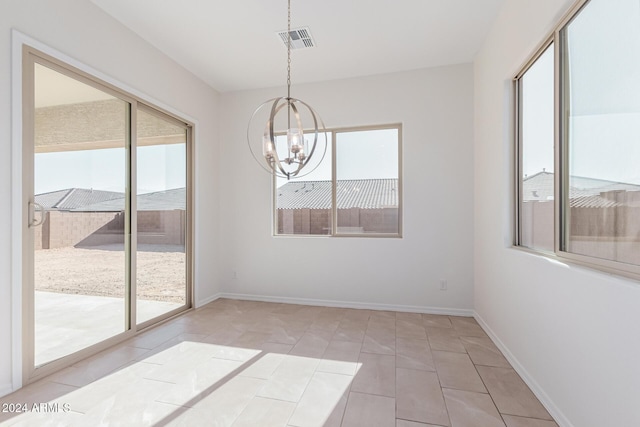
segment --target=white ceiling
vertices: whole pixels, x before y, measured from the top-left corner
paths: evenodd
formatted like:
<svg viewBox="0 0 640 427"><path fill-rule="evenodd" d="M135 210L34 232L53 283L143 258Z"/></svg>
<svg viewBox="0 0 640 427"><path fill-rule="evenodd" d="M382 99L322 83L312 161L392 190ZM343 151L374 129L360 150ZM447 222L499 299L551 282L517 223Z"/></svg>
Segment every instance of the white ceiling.
<svg viewBox="0 0 640 427"><path fill-rule="evenodd" d="M473 60L504 0L292 0L292 28L309 26L318 47L292 51L292 84L362 76L468 62ZM287 0L91 0L98 6L216 89L222 92L284 85L286 81L286 48L275 32L287 29Z"/></svg>

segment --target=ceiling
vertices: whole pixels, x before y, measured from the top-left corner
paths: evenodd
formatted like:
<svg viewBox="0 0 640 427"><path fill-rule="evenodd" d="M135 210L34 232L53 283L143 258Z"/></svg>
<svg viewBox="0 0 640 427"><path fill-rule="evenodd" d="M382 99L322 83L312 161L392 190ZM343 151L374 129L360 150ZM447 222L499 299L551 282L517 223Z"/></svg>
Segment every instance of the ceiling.
<svg viewBox="0 0 640 427"><path fill-rule="evenodd" d="M342 0L304 1L292 0L292 28L307 26L311 31L317 47L292 51L292 84L363 76L468 62L473 60L504 0ZM216 89L222 92L284 85L286 81L286 48L276 33L287 29L287 2L283 0L91 0L96 5Z"/></svg>

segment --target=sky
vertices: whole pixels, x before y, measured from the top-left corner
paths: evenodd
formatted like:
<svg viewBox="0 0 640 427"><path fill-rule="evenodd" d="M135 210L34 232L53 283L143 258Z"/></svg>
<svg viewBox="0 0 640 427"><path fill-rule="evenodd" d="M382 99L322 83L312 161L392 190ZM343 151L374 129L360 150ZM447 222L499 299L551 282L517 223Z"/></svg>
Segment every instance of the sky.
<svg viewBox="0 0 640 427"><path fill-rule="evenodd" d="M573 176L594 178L625 183L640 184L640 169L637 162L640 157L640 84L638 78L640 74L640 27L637 23L640 16L640 2L636 0L617 0L614 8L609 0L593 0L570 24L567 31L568 47L568 87L570 92L568 129L569 133L569 174ZM550 47L523 76L523 174L530 176L543 170L554 171L554 107L553 88L554 82L553 47Z"/></svg>
<svg viewBox="0 0 640 427"><path fill-rule="evenodd" d="M570 87L571 92L570 143L570 174L636 184L640 184L640 169L637 162L640 157L640 65L640 2L636 0L592 0L569 26L567 31Z"/></svg>
<svg viewBox="0 0 640 427"><path fill-rule="evenodd" d="M125 192L125 148L110 148L108 149L39 153L35 155L35 195L69 188L90 188L98 190L121 192ZM338 133L336 143L338 148L337 165L338 179L398 178L398 161L397 130L393 129ZM138 147L138 194L177 188L185 187L186 171L186 156L184 144L170 144ZM331 180L331 134L329 132L326 155L315 171L298 180ZM287 183L287 179L278 179L278 187ZM319 161L322 154L319 150L314 155Z"/></svg>
<svg viewBox="0 0 640 427"><path fill-rule="evenodd" d="M337 157L336 171L338 180L355 179L365 179L398 178L398 131L394 129L383 129L377 130L346 132L340 132L336 134ZM302 178L296 178L297 181L315 181L332 179L332 158L331 133L327 135L328 144L325 157L315 170ZM286 178L278 178L277 183L278 188L287 183ZM321 149L319 144L317 150Z"/></svg>
<svg viewBox="0 0 640 427"><path fill-rule="evenodd" d="M521 79L522 91L522 103L523 171L524 176L531 176L543 170L554 172L554 92L553 87L554 65L553 61L554 53L552 45L531 67Z"/></svg>
<svg viewBox="0 0 640 427"><path fill-rule="evenodd" d="M120 192L124 192L126 179L125 170L125 148L110 148L108 149L39 153L35 154L35 195L70 188L80 188ZM176 188L186 187L186 153L184 144L169 144L138 147L137 153L138 157L137 168L138 194L142 194Z"/></svg>

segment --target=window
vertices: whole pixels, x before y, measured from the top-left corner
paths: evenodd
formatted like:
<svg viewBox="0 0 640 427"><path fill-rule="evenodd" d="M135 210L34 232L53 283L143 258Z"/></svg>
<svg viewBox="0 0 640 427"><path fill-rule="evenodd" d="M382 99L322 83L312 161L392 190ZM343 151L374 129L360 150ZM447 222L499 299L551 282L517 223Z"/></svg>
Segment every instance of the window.
<svg viewBox="0 0 640 427"><path fill-rule="evenodd" d="M640 72L640 4L634 0L591 0L580 2L557 29L550 47L534 59L516 79L518 99L518 186L517 245L544 251L553 251L558 256L599 268L637 277L640 273L640 171L637 160L640 156L640 84L637 78ZM550 134L549 111L553 111L557 125L554 139ZM553 201L554 215L542 208L545 197ZM554 76L551 80L554 43L557 50ZM547 177L543 180L535 169L543 167ZM548 147L555 138L555 149L551 152ZM555 163L557 171L549 168L548 163ZM555 96L555 102L550 102L550 92Z"/></svg>
<svg viewBox="0 0 640 427"><path fill-rule="evenodd" d="M554 201L555 197L554 180L554 129L553 124L554 84L554 47L551 43L518 78L517 87L519 110L518 130L521 158L519 180L518 184L520 197L519 211L520 215L519 241L521 245L529 248L548 251L554 251Z"/></svg>
<svg viewBox="0 0 640 427"><path fill-rule="evenodd" d="M275 179L275 235L383 236L400 237L401 230L401 125L329 130L330 143L324 160L318 168L302 180Z"/></svg>

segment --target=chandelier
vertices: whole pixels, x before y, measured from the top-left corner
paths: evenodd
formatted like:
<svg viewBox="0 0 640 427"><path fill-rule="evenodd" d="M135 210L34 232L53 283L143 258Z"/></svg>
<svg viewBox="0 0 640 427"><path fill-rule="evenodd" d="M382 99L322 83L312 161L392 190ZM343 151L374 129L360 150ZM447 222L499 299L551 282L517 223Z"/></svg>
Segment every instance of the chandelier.
<svg viewBox="0 0 640 427"><path fill-rule="evenodd" d="M318 114L310 105L299 99L291 97L291 50L292 44L291 21L291 0L288 0L287 49L287 96L274 98L267 100L256 109L250 119L247 131L247 140L251 153L258 163L268 172L279 177L289 179L302 177L307 175L317 168L325 156L327 143L327 138L324 124ZM258 124L265 122L258 119L259 115L269 112L265 127Z"/></svg>

